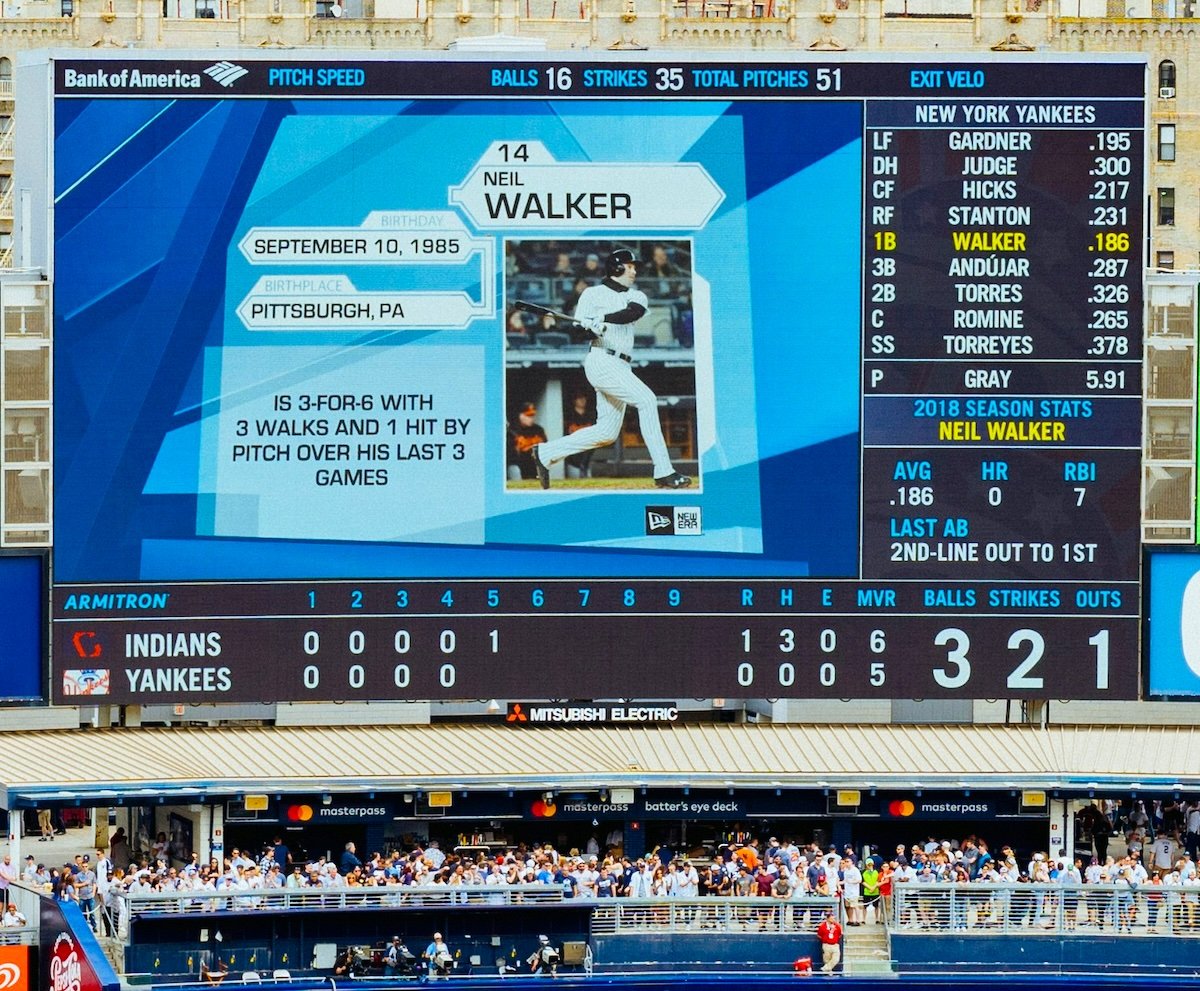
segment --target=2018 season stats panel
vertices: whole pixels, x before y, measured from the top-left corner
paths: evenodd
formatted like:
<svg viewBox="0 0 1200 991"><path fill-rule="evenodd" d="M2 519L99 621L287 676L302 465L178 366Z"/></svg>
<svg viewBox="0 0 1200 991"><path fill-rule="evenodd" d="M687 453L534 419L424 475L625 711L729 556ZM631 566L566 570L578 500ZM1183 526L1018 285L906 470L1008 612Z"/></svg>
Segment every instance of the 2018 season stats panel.
<svg viewBox="0 0 1200 991"><path fill-rule="evenodd" d="M54 133L56 312L54 694L60 700L100 694L118 702L421 698L612 696L1041 697L1132 698L1138 694L1141 246L1145 65L1137 61L935 62L705 61L269 60L171 62L116 57L56 62ZM624 307L580 320L596 290Z"/></svg>

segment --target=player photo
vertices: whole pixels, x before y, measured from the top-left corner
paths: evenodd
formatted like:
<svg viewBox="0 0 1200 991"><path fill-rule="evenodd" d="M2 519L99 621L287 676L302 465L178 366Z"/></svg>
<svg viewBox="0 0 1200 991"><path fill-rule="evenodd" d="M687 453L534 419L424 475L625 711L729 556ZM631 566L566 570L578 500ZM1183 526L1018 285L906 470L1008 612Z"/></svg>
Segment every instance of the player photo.
<svg viewBox="0 0 1200 991"><path fill-rule="evenodd" d="M699 486L693 295L693 259L690 239L615 239L599 240L510 240L505 243L506 485L511 490L589 489L649 491L691 489Z"/></svg>

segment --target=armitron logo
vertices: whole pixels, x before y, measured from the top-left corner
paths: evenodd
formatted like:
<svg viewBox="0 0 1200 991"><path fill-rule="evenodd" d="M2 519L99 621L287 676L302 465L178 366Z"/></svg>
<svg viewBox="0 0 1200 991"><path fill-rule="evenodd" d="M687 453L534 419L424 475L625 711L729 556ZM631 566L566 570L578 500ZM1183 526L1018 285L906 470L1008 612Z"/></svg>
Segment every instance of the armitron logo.
<svg viewBox="0 0 1200 991"><path fill-rule="evenodd" d="M298 822L307 822L313 818L313 808L308 805L301 804L299 805L289 805L286 811L286 817L289 821Z"/></svg>
<svg viewBox="0 0 1200 991"><path fill-rule="evenodd" d="M226 88L230 87L239 79L248 74L249 70L242 66L226 61L221 61L204 70L204 73Z"/></svg>
<svg viewBox="0 0 1200 991"><path fill-rule="evenodd" d="M915 806L913 802L906 800L897 800L889 803L888 808L889 815L897 817L907 817L912 816L915 810Z"/></svg>
<svg viewBox="0 0 1200 991"><path fill-rule="evenodd" d="M528 722L528 716L524 710L521 703L509 703L508 710L505 720L508 724L523 723Z"/></svg>

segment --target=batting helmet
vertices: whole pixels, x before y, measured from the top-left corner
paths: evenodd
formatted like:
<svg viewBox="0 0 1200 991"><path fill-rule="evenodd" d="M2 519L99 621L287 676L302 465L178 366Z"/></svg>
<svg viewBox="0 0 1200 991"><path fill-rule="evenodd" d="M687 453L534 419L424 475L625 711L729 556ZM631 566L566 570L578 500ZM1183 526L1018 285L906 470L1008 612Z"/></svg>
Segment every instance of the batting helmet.
<svg viewBox="0 0 1200 991"><path fill-rule="evenodd" d="M607 256L606 263L606 272L608 276L613 277L618 276L623 274L627 264L636 264L636 260L633 252L627 249L619 249L612 252Z"/></svg>

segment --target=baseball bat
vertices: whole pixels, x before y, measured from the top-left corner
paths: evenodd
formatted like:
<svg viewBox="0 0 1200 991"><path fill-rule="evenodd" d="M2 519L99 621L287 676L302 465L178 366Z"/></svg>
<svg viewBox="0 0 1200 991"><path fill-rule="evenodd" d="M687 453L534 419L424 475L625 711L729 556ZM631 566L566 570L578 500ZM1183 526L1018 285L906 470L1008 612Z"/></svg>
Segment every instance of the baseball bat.
<svg viewBox="0 0 1200 991"><path fill-rule="evenodd" d="M538 315L551 315L557 320L569 323L576 323L575 318L559 311L534 303L521 300L515 300L514 305L515 309L526 312Z"/></svg>

